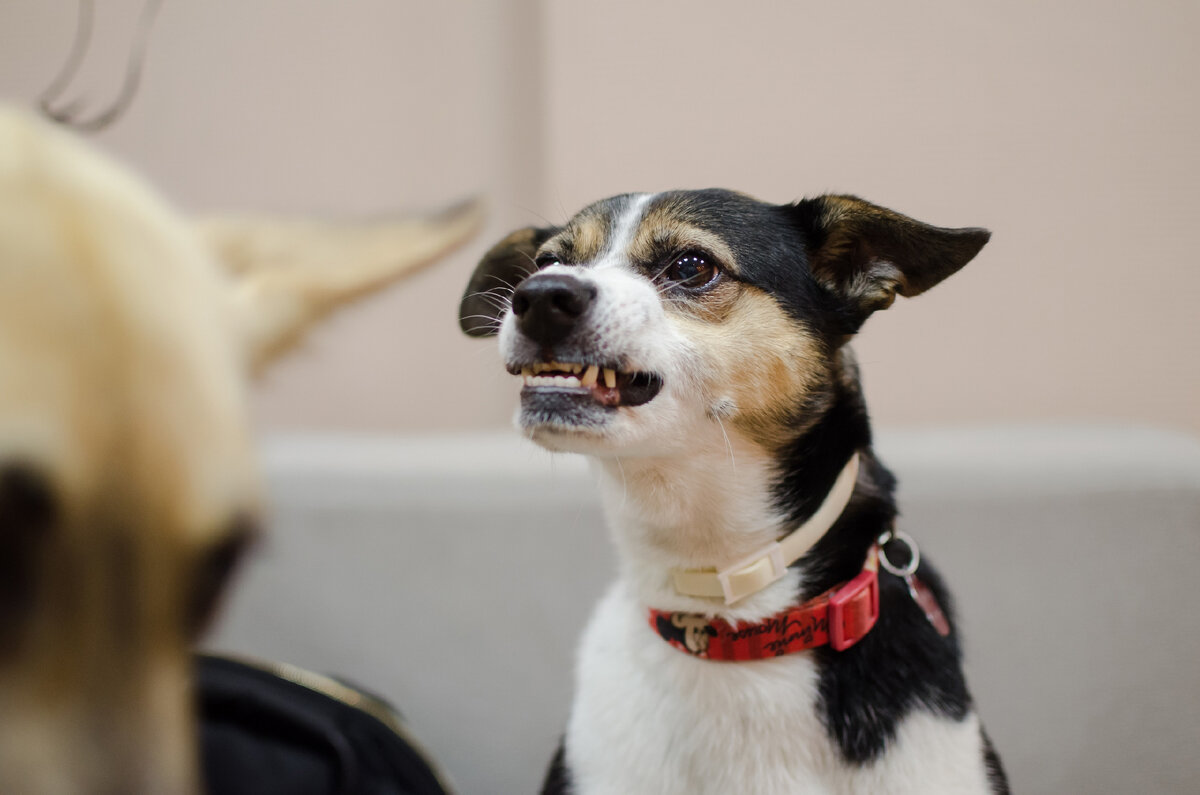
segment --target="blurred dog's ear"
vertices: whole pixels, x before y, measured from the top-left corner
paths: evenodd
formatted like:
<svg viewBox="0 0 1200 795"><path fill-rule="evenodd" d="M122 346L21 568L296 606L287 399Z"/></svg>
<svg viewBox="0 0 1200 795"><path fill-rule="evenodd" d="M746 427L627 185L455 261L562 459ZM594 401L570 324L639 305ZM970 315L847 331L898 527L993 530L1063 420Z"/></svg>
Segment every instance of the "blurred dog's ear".
<svg viewBox="0 0 1200 795"><path fill-rule="evenodd" d="M889 307L897 294L907 297L915 296L932 287L967 264L989 240L991 232L981 228L942 228L929 225L853 196L827 195L801 201L787 208L806 235L810 269L818 281L848 301L861 323L872 311Z"/></svg>
<svg viewBox="0 0 1200 795"><path fill-rule="evenodd" d="M558 228L542 228L528 227L512 233L491 248L483 257L473 273L460 304L459 321L461 330L468 335L480 337L492 336L498 333L501 318L506 310L513 292L517 285L536 270L535 253L543 243L558 232Z"/></svg>
<svg viewBox="0 0 1200 795"><path fill-rule="evenodd" d="M225 266L236 282L235 309L245 331L250 361L256 371L295 344L309 326L343 304L380 289L439 259L469 239L480 227L483 214L481 202L470 201L433 215L365 223L340 223L289 219L232 217L203 220L196 227L207 246Z"/></svg>

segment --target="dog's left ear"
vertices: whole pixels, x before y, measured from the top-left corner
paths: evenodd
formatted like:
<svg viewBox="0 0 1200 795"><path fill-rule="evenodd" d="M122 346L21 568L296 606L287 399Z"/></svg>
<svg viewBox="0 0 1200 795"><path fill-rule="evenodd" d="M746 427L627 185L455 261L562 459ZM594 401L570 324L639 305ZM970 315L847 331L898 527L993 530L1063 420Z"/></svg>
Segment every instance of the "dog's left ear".
<svg viewBox="0 0 1200 795"><path fill-rule="evenodd" d="M855 197L844 195L827 195L801 201L788 208L800 225L807 238L810 270L819 282L847 300L857 312L861 323L871 312L891 306L897 294L907 297L915 296L932 287L967 264L989 240L991 232L981 228L942 228L929 225Z"/></svg>
<svg viewBox="0 0 1200 795"><path fill-rule="evenodd" d="M459 319L460 327L466 335L480 337L492 336L498 333L501 318L517 285L536 270L535 255L539 247L560 230L555 227L542 228L526 227L510 234L486 252L473 273L460 304Z"/></svg>
<svg viewBox="0 0 1200 795"><path fill-rule="evenodd" d="M469 239L481 226L483 211L480 201L470 201L433 215L367 223L337 223L302 220L234 217L199 221L195 227L211 251L236 281L234 308L243 329L251 365L256 371L293 345L308 327L343 304L380 289L437 260Z"/></svg>

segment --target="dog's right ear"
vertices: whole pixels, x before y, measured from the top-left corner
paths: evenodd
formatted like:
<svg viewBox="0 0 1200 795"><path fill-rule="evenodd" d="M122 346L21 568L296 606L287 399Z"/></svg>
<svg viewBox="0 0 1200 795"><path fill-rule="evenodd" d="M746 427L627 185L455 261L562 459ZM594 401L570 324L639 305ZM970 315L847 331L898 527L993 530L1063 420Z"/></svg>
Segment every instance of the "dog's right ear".
<svg viewBox="0 0 1200 795"><path fill-rule="evenodd" d="M535 255L540 246L560 230L555 227L543 228L529 227L512 233L491 248L483 257L471 277L460 304L459 319L460 327L466 335L480 337L492 336L498 333L501 318L517 285L536 270Z"/></svg>
<svg viewBox="0 0 1200 795"><path fill-rule="evenodd" d="M220 261L235 282L234 311L243 330L251 365L256 372L294 344L310 326L339 307L380 289L438 260L468 240L482 226L483 210L480 201L469 201L437 213L422 216L390 218L370 223L334 222L288 218L236 217L209 219L195 225L209 251Z"/></svg>

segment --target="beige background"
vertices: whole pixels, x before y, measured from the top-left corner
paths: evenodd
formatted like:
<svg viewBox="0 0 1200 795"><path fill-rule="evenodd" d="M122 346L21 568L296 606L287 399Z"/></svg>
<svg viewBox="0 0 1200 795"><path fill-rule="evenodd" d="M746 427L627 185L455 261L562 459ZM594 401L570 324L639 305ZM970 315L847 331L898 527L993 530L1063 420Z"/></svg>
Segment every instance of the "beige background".
<svg viewBox="0 0 1200 795"><path fill-rule="evenodd" d="M265 209L353 216L430 205L482 191L494 214L486 236L446 265L336 320L264 383L255 402L268 427L369 430L426 430L503 424L517 390L499 370L493 344L460 338L454 321L459 291L488 240L517 225L563 220L586 202L617 192L722 185L778 202L828 190L852 192L939 225L986 225L994 240L964 272L915 302L903 302L869 322L858 344L874 415L885 425L1039 419L1133 421L1200 430L1200 273L1193 252L1200 207L1200 5L1188 2L976 4L926 1L895 4L498 0L452 3L166 0L151 45L143 91L129 116L97 141L135 164L186 210ZM0 4L0 98L29 105L58 69L73 33L75 5L65 0L3 0ZM141 0L102 0L94 46L75 91L98 105L114 93Z"/></svg>

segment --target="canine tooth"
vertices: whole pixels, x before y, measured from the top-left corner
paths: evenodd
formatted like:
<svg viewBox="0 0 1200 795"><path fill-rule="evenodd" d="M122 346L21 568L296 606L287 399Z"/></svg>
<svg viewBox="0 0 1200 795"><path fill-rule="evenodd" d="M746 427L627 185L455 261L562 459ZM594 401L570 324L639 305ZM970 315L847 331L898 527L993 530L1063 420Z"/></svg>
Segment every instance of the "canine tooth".
<svg viewBox="0 0 1200 795"><path fill-rule="evenodd" d="M590 365L587 369L581 380L581 385L589 388L596 384L598 376L599 370L598 366L594 365Z"/></svg>
<svg viewBox="0 0 1200 795"><path fill-rule="evenodd" d="M612 369L606 368L604 371L604 379L606 387L611 388L616 388L616 372Z"/></svg>

